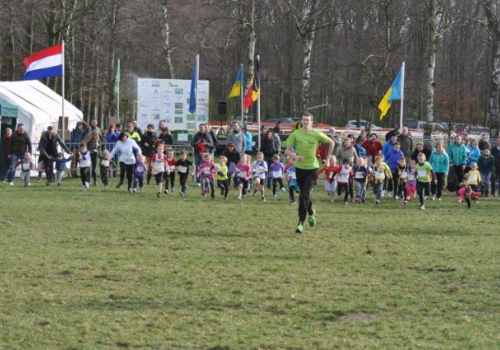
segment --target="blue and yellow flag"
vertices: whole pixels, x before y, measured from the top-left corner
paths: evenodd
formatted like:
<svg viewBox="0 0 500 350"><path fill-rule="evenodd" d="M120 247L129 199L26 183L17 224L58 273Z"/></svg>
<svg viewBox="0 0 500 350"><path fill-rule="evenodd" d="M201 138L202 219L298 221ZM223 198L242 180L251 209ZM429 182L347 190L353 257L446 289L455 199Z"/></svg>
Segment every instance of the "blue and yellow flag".
<svg viewBox="0 0 500 350"><path fill-rule="evenodd" d="M401 99L402 85L402 79L403 69L401 68L396 78L391 86L388 90L379 104L378 107L381 111L380 120L382 120L387 113L391 106L392 101Z"/></svg>
<svg viewBox="0 0 500 350"><path fill-rule="evenodd" d="M240 67L237 77L232 87L232 89L229 95L229 98L238 97L242 96L241 95L241 91L243 84L243 67Z"/></svg>

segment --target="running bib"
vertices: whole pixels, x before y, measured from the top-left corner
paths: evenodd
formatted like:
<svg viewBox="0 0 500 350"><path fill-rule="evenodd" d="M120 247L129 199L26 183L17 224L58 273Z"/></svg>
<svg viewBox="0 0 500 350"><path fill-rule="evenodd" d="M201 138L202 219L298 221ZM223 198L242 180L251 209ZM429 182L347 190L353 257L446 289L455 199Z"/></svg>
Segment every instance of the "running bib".
<svg viewBox="0 0 500 350"><path fill-rule="evenodd" d="M468 181L471 182L472 182L476 183L478 178L477 179L477 174L472 174L470 175L469 176Z"/></svg>
<svg viewBox="0 0 500 350"><path fill-rule="evenodd" d="M207 167L205 168L204 169L204 174L209 174L211 171L212 170L208 167Z"/></svg>
<svg viewBox="0 0 500 350"><path fill-rule="evenodd" d="M329 178L330 180L334 178L335 174L333 171L331 173L330 171Z"/></svg>
<svg viewBox="0 0 500 350"><path fill-rule="evenodd" d="M155 173L160 173L164 171L164 164L163 160L161 160L153 163L153 169Z"/></svg>
<svg viewBox="0 0 500 350"><path fill-rule="evenodd" d="M170 172L174 172L175 170L175 166L170 166Z"/></svg>
<svg viewBox="0 0 500 350"><path fill-rule="evenodd" d="M296 178L296 173L295 172L291 172L290 174L290 178L293 180L297 179Z"/></svg>
<svg viewBox="0 0 500 350"><path fill-rule="evenodd" d="M182 173L186 173L187 171L187 167L183 166L179 166L178 169L179 172Z"/></svg>
<svg viewBox="0 0 500 350"><path fill-rule="evenodd" d="M408 178L408 174L405 170L404 172L400 172L399 175L399 177L404 179L407 178Z"/></svg>
<svg viewBox="0 0 500 350"><path fill-rule="evenodd" d="M105 167L109 167L110 163L110 161L108 160L102 160L101 162L101 166Z"/></svg>
<svg viewBox="0 0 500 350"><path fill-rule="evenodd" d="M243 178L247 178L247 172L245 171L240 171L239 173L239 177Z"/></svg>
<svg viewBox="0 0 500 350"><path fill-rule="evenodd" d="M276 171L272 172L273 179L274 178L281 178L282 176L282 172L280 171Z"/></svg>
<svg viewBox="0 0 500 350"><path fill-rule="evenodd" d="M90 167L91 163L91 161L90 160L82 159L80 162L80 168L86 167Z"/></svg>
<svg viewBox="0 0 500 350"><path fill-rule="evenodd" d="M378 180L383 180L385 177L385 175L383 171L379 171L375 172L375 178Z"/></svg>
<svg viewBox="0 0 500 350"><path fill-rule="evenodd" d="M422 170L418 171L418 176L419 178L426 177L427 177L427 172L425 170Z"/></svg>
<svg viewBox="0 0 500 350"><path fill-rule="evenodd" d="M356 172L355 174L355 178L358 179L363 179L365 177L363 172Z"/></svg>
<svg viewBox="0 0 500 350"><path fill-rule="evenodd" d="M338 182L347 183L349 180L349 174L342 174L337 180Z"/></svg>
<svg viewBox="0 0 500 350"><path fill-rule="evenodd" d="M408 176L408 180L410 181L414 181L415 179L415 177L413 173L409 173Z"/></svg>

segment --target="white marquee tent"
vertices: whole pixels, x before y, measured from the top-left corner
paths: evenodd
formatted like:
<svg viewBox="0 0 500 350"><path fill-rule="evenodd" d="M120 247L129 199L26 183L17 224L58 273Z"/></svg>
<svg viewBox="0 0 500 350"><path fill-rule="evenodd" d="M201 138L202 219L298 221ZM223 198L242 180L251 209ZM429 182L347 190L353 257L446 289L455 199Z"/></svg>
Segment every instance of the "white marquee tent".
<svg viewBox="0 0 500 350"><path fill-rule="evenodd" d="M44 84L35 80L34 81L0 82L0 96L4 99L18 107L18 114L17 123L24 123L26 131L30 136L33 143L38 143L42 132L51 124L57 130L62 110L62 97ZM77 122L83 120L83 113L70 103L65 100L65 117L67 117L67 130L71 130L75 127Z"/></svg>

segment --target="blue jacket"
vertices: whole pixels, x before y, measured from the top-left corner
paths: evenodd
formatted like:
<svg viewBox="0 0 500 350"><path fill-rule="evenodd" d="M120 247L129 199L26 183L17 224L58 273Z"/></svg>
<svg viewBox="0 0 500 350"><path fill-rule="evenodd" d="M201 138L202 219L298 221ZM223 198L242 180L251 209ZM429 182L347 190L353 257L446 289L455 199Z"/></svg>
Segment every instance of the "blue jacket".
<svg viewBox="0 0 500 350"><path fill-rule="evenodd" d="M467 146L468 152L469 153L467 161L467 166L469 166L473 163L477 163L481 154L480 151L481 150L477 147L475 147Z"/></svg>
<svg viewBox="0 0 500 350"><path fill-rule="evenodd" d="M381 152L384 156L385 159L387 159L387 153L392 150L393 150L394 146L390 141L389 139L384 145Z"/></svg>
<svg viewBox="0 0 500 350"><path fill-rule="evenodd" d="M253 148L252 142L253 144L252 135L251 133L247 131L245 134L246 142L246 146L245 151L250 152L252 152L252 146Z"/></svg>
<svg viewBox="0 0 500 350"><path fill-rule="evenodd" d="M397 151L393 149L386 154L385 161L386 162L393 173L396 172L397 166L398 168L398 163L400 158L404 158L404 154L401 150Z"/></svg>
<svg viewBox="0 0 500 350"><path fill-rule="evenodd" d="M449 156L450 163L451 163L456 166L459 166L464 165L467 163L468 153L466 146L462 144L460 146L453 142L448 148L447 152Z"/></svg>
<svg viewBox="0 0 500 350"><path fill-rule="evenodd" d="M447 153L443 151L443 152L439 153L434 150L431 155L429 161L435 173L448 173L449 171L450 162L449 157Z"/></svg>
<svg viewBox="0 0 500 350"><path fill-rule="evenodd" d="M83 129L79 129L79 125L83 124L81 122L77 122L75 129L71 131L70 136L71 149L72 148L79 148L84 136L84 131Z"/></svg>

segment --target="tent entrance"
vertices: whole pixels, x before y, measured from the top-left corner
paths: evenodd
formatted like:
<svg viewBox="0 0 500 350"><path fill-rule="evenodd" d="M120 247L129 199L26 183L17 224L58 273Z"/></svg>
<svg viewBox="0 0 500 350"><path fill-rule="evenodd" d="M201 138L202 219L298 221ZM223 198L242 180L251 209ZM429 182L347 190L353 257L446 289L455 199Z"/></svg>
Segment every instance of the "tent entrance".
<svg viewBox="0 0 500 350"><path fill-rule="evenodd" d="M16 124L17 117L4 117L0 116L0 127L1 125L0 132L0 138L2 142L6 134L5 133L7 128L11 128L14 133ZM7 168L7 166L4 161L5 155L3 148L4 147L0 147L0 174L4 174L3 173Z"/></svg>

